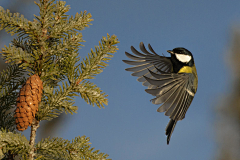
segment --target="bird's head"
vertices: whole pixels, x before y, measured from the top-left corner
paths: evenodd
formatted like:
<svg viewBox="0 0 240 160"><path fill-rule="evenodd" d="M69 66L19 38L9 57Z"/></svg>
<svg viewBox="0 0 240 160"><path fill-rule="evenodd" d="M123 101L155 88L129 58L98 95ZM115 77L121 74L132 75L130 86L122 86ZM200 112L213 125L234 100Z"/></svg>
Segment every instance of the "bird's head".
<svg viewBox="0 0 240 160"><path fill-rule="evenodd" d="M180 47L176 48L172 49L174 50L167 50L167 53L168 51L171 55L171 58L175 59L177 61L186 65L190 66L194 65L194 60L191 52L184 48Z"/></svg>

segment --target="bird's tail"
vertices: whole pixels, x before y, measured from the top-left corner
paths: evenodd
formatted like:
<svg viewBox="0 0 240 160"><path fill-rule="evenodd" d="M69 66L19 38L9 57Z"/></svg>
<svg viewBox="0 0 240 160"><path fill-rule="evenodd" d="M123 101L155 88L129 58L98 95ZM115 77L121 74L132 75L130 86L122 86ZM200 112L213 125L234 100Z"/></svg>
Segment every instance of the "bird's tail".
<svg viewBox="0 0 240 160"><path fill-rule="evenodd" d="M168 124L165 130L166 130L167 140L167 144L169 144L170 139L173 132L176 124L178 122L175 120L171 119Z"/></svg>

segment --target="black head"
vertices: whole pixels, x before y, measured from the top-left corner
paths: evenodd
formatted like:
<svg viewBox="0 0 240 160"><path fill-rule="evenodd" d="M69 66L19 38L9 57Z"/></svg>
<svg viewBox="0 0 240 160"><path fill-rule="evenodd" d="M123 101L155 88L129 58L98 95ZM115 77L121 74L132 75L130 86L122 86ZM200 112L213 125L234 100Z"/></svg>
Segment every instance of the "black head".
<svg viewBox="0 0 240 160"><path fill-rule="evenodd" d="M175 47L172 51L168 50L169 53L171 53L171 57L175 59L181 63L183 63L189 66L193 66L194 65L194 61L192 53L188 50L184 48L180 47L176 48Z"/></svg>
<svg viewBox="0 0 240 160"><path fill-rule="evenodd" d="M172 62L174 70L175 70L177 73L179 69L184 66L188 66L192 67L194 64L194 60L191 52L184 48L180 47L176 48L172 49L174 50L168 50L167 52L171 53L171 58L170 58Z"/></svg>

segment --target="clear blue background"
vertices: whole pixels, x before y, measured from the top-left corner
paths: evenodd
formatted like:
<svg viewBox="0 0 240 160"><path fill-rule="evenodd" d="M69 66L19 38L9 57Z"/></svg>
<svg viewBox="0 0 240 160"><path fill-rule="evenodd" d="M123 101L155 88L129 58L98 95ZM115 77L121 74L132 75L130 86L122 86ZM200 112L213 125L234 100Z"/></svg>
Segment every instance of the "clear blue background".
<svg viewBox="0 0 240 160"><path fill-rule="evenodd" d="M102 109L88 105L78 96L76 104L79 108L77 114L69 115L59 130L56 135L70 140L79 135L85 135L91 139L92 146L101 151L110 155L109 158L116 160L120 160L124 159L129 160L154 160L165 159L202 160L213 159L217 151L215 126L216 122L215 119L216 105L219 96L227 92L230 80L230 75L227 71L226 66L226 60L231 56L227 52L230 46L231 30L235 24L239 22L240 18L240 0L234 0L229 1L223 0L184 0L180 1L176 0L154 0L150 1L140 0L131 1L127 0L93 0L89 1L77 0L66 0L67 4L71 6L70 15L75 15L75 13L86 10L92 14L94 20L91 26L83 31L83 38L86 40L85 47L79 51L82 56L91 51L89 49L97 45L99 40L108 33L117 35L120 42L118 45L119 50L104 71L93 80L101 89L109 95L109 105ZM127 58L124 53L126 51L130 52L130 46L138 47L141 41L146 44L150 43L155 51L160 54L168 55L166 50L178 47L185 47L193 53L199 77L199 84L198 91L183 121L178 122L173 134L169 145L166 144L165 129L169 119L162 113L155 112L158 106L151 104L149 100L153 97L144 91L145 87L140 83L136 81L136 77L132 77L129 72L124 70L128 65L123 63L122 60ZM33 19L33 14L38 14L38 10L37 6L30 2L28 8L18 8L17 10L31 20ZM17 0L8 1L0 1L0 5L6 9L10 3L14 4ZM29 130L23 132L28 136Z"/></svg>

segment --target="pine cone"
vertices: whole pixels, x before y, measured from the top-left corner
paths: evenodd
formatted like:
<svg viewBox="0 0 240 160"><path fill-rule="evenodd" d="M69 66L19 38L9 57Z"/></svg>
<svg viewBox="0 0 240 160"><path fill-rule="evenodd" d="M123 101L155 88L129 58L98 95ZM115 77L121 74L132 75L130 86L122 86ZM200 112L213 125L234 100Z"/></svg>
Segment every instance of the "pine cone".
<svg viewBox="0 0 240 160"><path fill-rule="evenodd" d="M41 103L42 92L43 88L43 84L41 80L38 75L34 75L30 77L29 77L26 82L22 87L20 91L19 95L17 99L17 108L16 108L14 117L16 117L15 121L17 126L17 128L19 131L23 131L27 129L31 124L35 115L38 110L38 105L40 101Z"/></svg>

